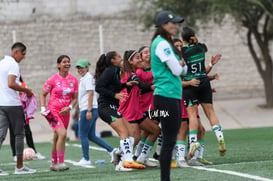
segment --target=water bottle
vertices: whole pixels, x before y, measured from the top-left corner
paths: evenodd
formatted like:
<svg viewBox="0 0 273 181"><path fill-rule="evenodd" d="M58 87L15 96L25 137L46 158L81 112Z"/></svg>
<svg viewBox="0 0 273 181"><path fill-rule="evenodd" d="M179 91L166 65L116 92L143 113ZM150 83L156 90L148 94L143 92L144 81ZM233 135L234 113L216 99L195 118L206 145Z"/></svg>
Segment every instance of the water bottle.
<svg viewBox="0 0 273 181"><path fill-rule="evenodd" d="M105 164L105 160L98 160L94 163L97 165L101 165Z"/></svg>

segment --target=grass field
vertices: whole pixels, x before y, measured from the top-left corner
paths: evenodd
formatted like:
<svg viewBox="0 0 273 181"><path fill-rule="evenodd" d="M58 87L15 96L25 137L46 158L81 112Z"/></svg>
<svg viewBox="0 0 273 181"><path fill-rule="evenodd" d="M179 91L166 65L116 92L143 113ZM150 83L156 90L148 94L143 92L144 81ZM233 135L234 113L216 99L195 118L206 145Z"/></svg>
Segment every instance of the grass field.
<svg viewBox="0 0 273 181"><path fill-rule="evenodd" d="M177 168L171 169L171 181L188 180L201 181L213 181L217 180L224 181L243 181L250 180L273 181L273 128L267 128L244 129L232 130L224 130L227 152L224 157L220 157L217 148L217 143L214 134L210 131L206 132L205 141L205 158L214 163L214 165L201 167ZM0 177L0 180L21 180L25 181L32 180L37 180L41 181L50 180L66 181L75 180L110 181L153 181L160 180L159 168L147 168L144 170L135 170L131 172L115 172L113 164L109 163L110 157L107 152L100 149L95 145L91 143L90 155L94 168L87 168L73 165L72 163L81 160L81 150L79 141L67 141L65 160L66 164L70 166L70 170L63 172L55 172L49 171L50 161L50 155L51 143L36 143L36 149L48 158L44 160L23 161L25 165L31 168L37 169L37 173L29 175L14 175L15 161L14 163L11 154L10 146L4 145L0 151L0 168L9 173L11 175ZM105 138L112 145L117 147L119 140L117 137ZM107 161L102 165L95 165L95 160L103 160Z"/></svg>

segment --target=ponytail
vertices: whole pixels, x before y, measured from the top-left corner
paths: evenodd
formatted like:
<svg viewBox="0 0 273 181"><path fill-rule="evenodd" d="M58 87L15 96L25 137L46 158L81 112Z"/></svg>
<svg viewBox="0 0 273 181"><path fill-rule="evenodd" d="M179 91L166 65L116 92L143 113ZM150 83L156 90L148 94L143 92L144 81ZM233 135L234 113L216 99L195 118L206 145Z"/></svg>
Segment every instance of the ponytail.
<svg viewBox="0 0 273 181"><path fill-rule="evenodd" d="M94 77L96 81L97 81L102 73L108 66L112 65L111 60L112 59L115 57L116 53L115 51L110 51L110 52L102 54L99 58L96 64L95 72L95 76Z"/></svg>

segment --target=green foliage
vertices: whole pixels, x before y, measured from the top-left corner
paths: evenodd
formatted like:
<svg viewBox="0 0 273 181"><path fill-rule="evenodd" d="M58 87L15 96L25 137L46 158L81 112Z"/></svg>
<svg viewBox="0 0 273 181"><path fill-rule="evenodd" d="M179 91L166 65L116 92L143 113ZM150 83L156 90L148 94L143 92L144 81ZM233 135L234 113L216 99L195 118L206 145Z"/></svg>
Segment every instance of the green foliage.
<svg viewBox="0 0 273 181"><path fill-rule="evenodd" d="M268 31L271 35L273 28L272 30L273 22L273 0L149 0L151 1L143 0L135 0L140 6L140 12L142 13L141 22L144 22L145 27L148 28L153 25L154 18L159 11L168 9L185 18L185 24L192 26L196 28L196 22L199 21L203 24L205 24L209 21L212 20L217 23L221 23L224 17L228 14L236 20L236 22L246 27L257 24L261 18L263 18L266 16L270 17L270 22L268 27ZM270 40L272 37L270 35Z"/></svg>

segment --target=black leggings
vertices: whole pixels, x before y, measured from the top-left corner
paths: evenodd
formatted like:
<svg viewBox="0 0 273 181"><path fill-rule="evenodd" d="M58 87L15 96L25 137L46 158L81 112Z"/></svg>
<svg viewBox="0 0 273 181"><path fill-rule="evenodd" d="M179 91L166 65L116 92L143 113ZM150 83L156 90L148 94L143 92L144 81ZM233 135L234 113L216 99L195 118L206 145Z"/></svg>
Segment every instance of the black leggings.
<svg viewBox="0 0 273 181"><path fill-rule="evenodd" d="M177 135L180 127L181 121L181 100L177 99L169 98L157 95L155 96L154 97L154 102L155 114L159 119L161 123L161 130L163 134L163 142L160 154L160 161L161 177L161 181L169 181L170 179L170 168L172 153L174 147L176 143Z"/></svg>
<svg viewBox="0 0 273 181"><path fill-rule="evenodd" d="M28 147L32 148L35 152L36 154L37 152L34 145L32 134L29 124L25 124L24 127L25 131L26 143L27 143ZM10 143L12 151L12 155L14 156L16 155L15 146L15 137L13 132L11 128L10 130Z"/></svg>

